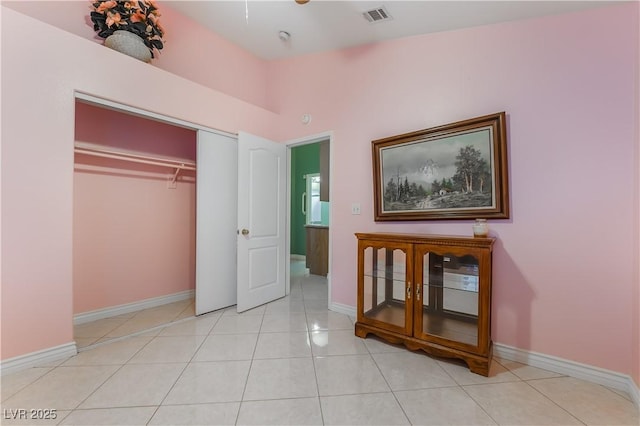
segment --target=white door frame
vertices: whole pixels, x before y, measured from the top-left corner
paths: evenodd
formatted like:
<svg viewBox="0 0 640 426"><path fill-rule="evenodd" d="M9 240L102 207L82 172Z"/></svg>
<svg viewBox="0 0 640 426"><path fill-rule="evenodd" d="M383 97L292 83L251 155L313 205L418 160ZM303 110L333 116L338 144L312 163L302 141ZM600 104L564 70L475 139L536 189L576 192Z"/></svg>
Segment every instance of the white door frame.
<svg viewBox="0 0 640 426"><path fill-rule="evenodd" d="M159 113L154 112L98 97L87 93L75 90L74 95L74 99L98 106L139 116L192 130L202 130L208 132L222 135L237 138L238 134L225 131L204 126L176 118Z"/></svg>
<svg viewBox="0 0 640 426"><path fill-rule="evenodd" d="M333 171L333 158L334 154L333 143L333 131L325 132L294 139L286 142L287 150L287 203L286 226L287 231L286 246L286 265L285 269L286 275L286 294L290 295L290 265L291 245L290 241L291 233L291 204L292 200L291 183L291 149L297 147L328 140L329 144L329 174L332 175ZM333 209L333 204L329 205L329 223L328 272L327 276L328 294L328 304L330 310L331 305L332 247L333 235L332 237ZM332 183L334 180L330 178L329 189L329 199L331 200L333 196Z"/></svg>

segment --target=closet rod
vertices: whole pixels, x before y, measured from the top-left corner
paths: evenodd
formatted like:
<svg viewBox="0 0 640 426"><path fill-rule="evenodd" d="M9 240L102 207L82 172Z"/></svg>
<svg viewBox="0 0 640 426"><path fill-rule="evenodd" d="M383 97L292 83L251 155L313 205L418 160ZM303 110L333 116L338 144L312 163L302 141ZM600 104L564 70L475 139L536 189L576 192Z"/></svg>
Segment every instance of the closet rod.
<svg viewBox="0 0 640 426"><path fill-rule="evenodd" d="M185 162L177 160L171 160L154 157L119 152L100 149L92 149L77 147L73 148L75 153L94 156L121 160L145 164L161 166L183 170L196 170L196 164L192 162Z"/></svg>

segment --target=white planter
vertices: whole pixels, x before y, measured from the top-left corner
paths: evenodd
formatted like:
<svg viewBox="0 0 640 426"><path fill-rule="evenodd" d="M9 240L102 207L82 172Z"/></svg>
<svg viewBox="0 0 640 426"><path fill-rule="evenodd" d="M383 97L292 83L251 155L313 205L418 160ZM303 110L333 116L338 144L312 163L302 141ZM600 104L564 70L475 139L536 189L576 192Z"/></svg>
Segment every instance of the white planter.
<svg viewBox="0 0 640 426"><path fill-rule="evenodd" d="M105 39L104 45L110 48L147 63L151 61L151 53L148 47L144 44L144 40L137 35L128 31L121 30L117 30L110 36Z"/></svg>

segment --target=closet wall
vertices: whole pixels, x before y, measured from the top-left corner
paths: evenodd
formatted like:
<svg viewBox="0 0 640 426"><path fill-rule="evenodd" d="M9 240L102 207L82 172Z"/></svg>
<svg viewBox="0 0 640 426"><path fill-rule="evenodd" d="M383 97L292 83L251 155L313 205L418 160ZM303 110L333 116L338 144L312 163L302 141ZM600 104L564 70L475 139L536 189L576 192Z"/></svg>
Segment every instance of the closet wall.
<svg viewBox="0 0 640 426"><path fill-rule="evenodd" d="M77 314L194 289L195 285L195 171L181 171L175 189L168 189L167 180L175 171L169 168L95 157L76 153L74 170L73 235L73 311ZM115 149L143 153L151 156L175 158L195 161L196 139L195 131L83 103L76 101L75 141L106 146Z"/></svg>

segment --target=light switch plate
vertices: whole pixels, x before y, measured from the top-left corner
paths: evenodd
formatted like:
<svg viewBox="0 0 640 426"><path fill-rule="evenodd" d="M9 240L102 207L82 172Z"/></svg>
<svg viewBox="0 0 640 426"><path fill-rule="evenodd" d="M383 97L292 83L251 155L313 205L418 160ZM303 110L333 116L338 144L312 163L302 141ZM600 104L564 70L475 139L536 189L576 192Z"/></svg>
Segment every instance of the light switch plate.
<svg viewBox="0 0 640 426"><path fill-rule="evenodd" d="M361 213L361 208L359 203L352 203L352 215L360 215Z"/></svg>

